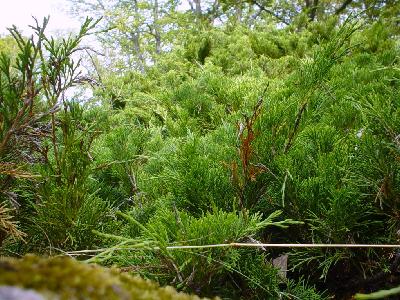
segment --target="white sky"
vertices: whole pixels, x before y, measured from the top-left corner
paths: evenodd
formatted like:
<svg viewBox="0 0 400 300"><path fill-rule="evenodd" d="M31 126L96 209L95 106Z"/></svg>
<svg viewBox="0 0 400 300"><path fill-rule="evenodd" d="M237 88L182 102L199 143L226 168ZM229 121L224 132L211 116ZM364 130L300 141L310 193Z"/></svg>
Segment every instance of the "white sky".
<svg viewBox="0 0 400 300"><path fill-rule="evenodd" d="M53 34L73 30L79 27L79 22L75 20L67 14L66 10L69 4L67 0L0 0L0 35L3 35L7 33L6 28L14 24L18 29L22 30L24 35L30 35L31 32L28 26L34 24L33 16L37 17L40 23L43 19L43 17L50 15L50 20L48 26L48 32Z"/></svg>

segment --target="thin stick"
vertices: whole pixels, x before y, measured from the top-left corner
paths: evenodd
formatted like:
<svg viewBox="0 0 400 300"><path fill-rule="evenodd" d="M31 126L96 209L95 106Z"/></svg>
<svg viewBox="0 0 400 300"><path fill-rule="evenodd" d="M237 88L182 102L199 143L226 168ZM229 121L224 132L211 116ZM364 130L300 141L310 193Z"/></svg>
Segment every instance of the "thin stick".
<svg viewBox="0 0 400 300"><path fill-rule="evenodd" d="M270 248L400 248L400 245L388 244L265 244L259 243L261 244L255 243L230 243L228 244L201 245L175 246L171 246L165 247L169 250L182 249L197 249L208 248L231 247L254 247L261 248L259 247Z"/></svg>
<svg viewBox="0 0 400 300"><path fill-rule="evenodd" d="M197 245L168 246L164 248L167 250L194 249L220 248L229 247L241 247L264 248L400 248L400 245L394 244L279 244L237 243L228 243L226 244ZM81 250L68 252L68 254L73 255L95 253L97 253L112 249L113 251L124 250L140 250L138 249L147 250L160 250L160 247L150 247L146 248L140 247L118 247L114 248L107 248L88 250Z"/></svg>

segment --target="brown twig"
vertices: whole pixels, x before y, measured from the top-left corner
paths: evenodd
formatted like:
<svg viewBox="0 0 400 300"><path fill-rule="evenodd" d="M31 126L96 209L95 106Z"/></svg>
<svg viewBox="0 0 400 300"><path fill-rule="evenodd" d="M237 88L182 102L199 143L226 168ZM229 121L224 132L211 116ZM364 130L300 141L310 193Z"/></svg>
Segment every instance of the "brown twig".
<svg viewBox="0 0 400 300"><path fill-rule="evenodd" d="M308 103L306 100L301 106L296 116L296 118L293 130L290 132L288 137L287 142L284 149L284 153L286 154L292 146L293 140L297 131L304 112L308 104Z"/></svg>

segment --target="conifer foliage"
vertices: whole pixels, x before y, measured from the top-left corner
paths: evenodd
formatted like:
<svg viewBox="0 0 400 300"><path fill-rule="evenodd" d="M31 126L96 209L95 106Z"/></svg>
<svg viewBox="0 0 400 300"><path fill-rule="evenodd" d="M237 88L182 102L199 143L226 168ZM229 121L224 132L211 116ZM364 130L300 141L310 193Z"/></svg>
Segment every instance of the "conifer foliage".
<svg viewBox="0 0 400 300"><path fill-rule="evenodd" d="M398 292L400 256L396 249L292 248L243 248L227 245L234 243L397 244L399 239L400 161L400 82L399 3L391 1L300 1L295 5L290 1L223 1L212 4L195 0L186 11L175 1L107 1L73 0L74 8L85 7L88 14L105 13L102 20L85 19L79 33L62 38L51 38L46 33L47 19L33 26L34 37L23 37L15 27L10 29L10 36L0 40L0 245L2 254L66 254L88 262L118 267L122 270L205 297L218 296L225 299L344 299L393 295ZM98 48L94 51L80 43L97 28ZM89 99L72 93L71 88L78 86L92 93ZM84 77L78 53L89 54L82 63L90 66Z"/></svg>

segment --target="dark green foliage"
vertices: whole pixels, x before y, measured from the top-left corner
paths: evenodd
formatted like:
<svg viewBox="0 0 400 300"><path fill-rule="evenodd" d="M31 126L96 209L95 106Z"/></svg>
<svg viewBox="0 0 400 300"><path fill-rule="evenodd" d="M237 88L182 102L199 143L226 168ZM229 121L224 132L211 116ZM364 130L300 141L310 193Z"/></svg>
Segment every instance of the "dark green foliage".
<svg viewBox="0 0 400 300"><path fill-rule="evenodd" d="M2 111L1 146L3 195L9 196L10 204L18 208L19 217L23 230L28 233L26 248L38 250L47 247L62 247L66 249L92 245L93 241L91 230L95 228L102 228L100 221L103 217L107 206L93 191L88 191L88 182L91 170L90 166L92 161L90 154L91 145L97 133L95 127L90 123L84 123L83 109L79 103L62 99L62 95L67 89L81 80L77 67L71 56L75 51L80 41L97 24L87 19L78 35L57 41L46 36L44 32L49 19L45 19L42 25L36 24L35 30L36 38L24 39L14 27L10 31L18 45L20 51L14 62L3 53L1 63L1 83L0 90ZM31 172L21 171L22 166Z"/></svg>
<svg viewBox="0 0 400 300"><path fill-rule="evenodd" d="M219 210L207 213L198 218L194 218L187 213L175 209L161 208L143 225L129 215L119 214L129 222L128 233L137 233L132 237L102 235L106 238L114 239L121 242L90 260L96 262L117 262L123 266L127 264L134 265L136 270L141 274L151 278L155 278L164 283L177 282L178 287L192 290L202 294L210 295L219 294L219 288L227 288L231 283L225 279L231 276L237 277L236 284L242 287L243 291L232 292L232 296L236 297L247 289L275 297L279 295L277 270L265 261L263 256L253 255L249 250L236 249L232 247L224 248L189 250L191 249L168 249L168 245L193 245L211 245L221 243L228 243L252 236L258 231L270 226L276 226L284 228L297 223L289 219L279 222L274 221L280 214L280 212L274 213L264 220L260 214L249 215L248 212L240 213L233 212L229 213ZM222 287L209 287L209 281L217 282ZM247 259L245 263L241 263L243 259Z"/></svg>
<svg viewBox="0 0 400 300"><path fill-rule="evenodd" d="M92 160L90 156L91 145L96 134L95 129L88 124L82 123L82 109L78 103L64 103L64 111L58 115L59 129L55 134L52 143L53 147L46 158L49 162L39 169L42 177L48 179L38 185L37 196L41 201L33 205L36 212L32 220L33 226L29 229L36 233L34 237L45 243L50 243L49 247L78 248L92 245L94 239L91 231L96 228L101 228L108 205L89 190L89 184Z"/></svg>
<svg viewBox="0 0 400 300"><path fill-rule="evenodd" d="M263 53L251 57L251 69L242 68L243 75L237 73L237 59L227 59L237 52L224 52L224 58L220 57L224 47L215 42L204 66L197 70L183 69L182 81L175 81L176 87L167 82L140 97L162 106L156 110L163 113L163 123L154 123L146 110L136 110L138 124L120 141L110 132L107 148L111 149L131 142L130 151L121 149L113 153L109 162L129 160L137 180L139 193L134 198L130 213L143 224L152 228L152 234L146 233L146 237L157 235L167 244L200 238L202 245L207 234L198 229L196 236L186 235L204 213L221 209L228 211L241 208L239 198L243 208L269 213L282 208L285 216L306 223L293 230L264 232L266 240L285 242L360 243L393 242L394 231L385 239L385 227L396 228L395 216L397 212L393 200L398 194L396 155L397 107L395 103L398 72L393 65L397 63L394 45L388 47L379 57L364 51L358 40L364 34L355 31L355 26L348 24L336 29L329 23L333 37L315 37L314 29L292 37L299 40L287 46L277 59L266 60ZM155 254L142 249L138 255L122 254L114 260L109 255L106 261L115 261L122 265L136 265L139 273L166 282L180 282L180 288L200 289L204 293L209 294L218 291L234 298L248 290L254 295L303 295L300 297L319 298L319 294L299 283L288 281L284 290L273 268L261 262L263 255L252 252L215 253L211 257L211 262L218 261L228 275L240 289L235 293L226 292L232 289L216 280L213 290L208 290L205 279L212 270L199 254ZM361 254L351 251L304 250L291 252L289 264L295 272L307 272L310 281L332 276L342 268L346 269L345 276L362 276L360 270L364 264L370 264L381 254L380 250ZM103 172L114 172L113 185L105 183L102 189L113 186L113 194L128 198L127 180L122 178L124 164L118 164ZM254 113L254 107L260 96L264 100L259 117L254 119L252 138L247 140L249 131L240 139L240 124ZM252 153L247 163L249 173L232 172L232 164L243 165L243 145L250 146ZM229 35L218 31L211 35L229 44L229 38L235 35L247 41L247 35L239 30ZM225 234L222 228L230 227L219 220L221 237L208 243L220 243L229 239L229 230ZM123 230L121 234L132 238L141 236L139 228L134 226ZM372 274L389 261L387 253L368 272ZM143 129L141 120L148 120L143 124L153 124L153 130ZM119 158L117 154L128 153L141 156ZM378 78L370 71L370 67L386 76ZM234 176L239 175L248 180L238 184ZM292 57L306 57L300 63ZM263 94L268 79L269 86ZM265 72L265 61L269 64ZM389 207L394 210L387 214ZM272 34L271 39L279 38ZM103 146L99 146L105 155Z"/></svg>
<svg viewBox="0 0 400 300"><path fill-rule="evenodd" d="M198 54L197 54L199 62L204 65L205 61L205 60L209 55L212 47L210 39L206 38L202 41L202 43L198 51Z"/></svg>
<svg viewBox="0 0 400 300"><path fill-rule="evenodd" d="M0 175L3 200L19 203L16 219L25 233L27 244L2 237L5 251L53 252L55 248L107 265L116 264L126 270L187 291L233 299L323 299L333 296L347 298L362 290L389 289L388 277L397 279L398 262L394 250L374 249L240 248L225 245L231 243L347 243L395 244L398 240L400 169L399 133L400 123L400 52L394 5L380 4L385 18L377 18L376 7L367 1L368 12L344 20L345 9L360 10L358 0L340 9L341 1L316 7L296 8L287 1L266 1L262 3L226 3L196 17L196 25L187 26L191 13L171 13L168 20L163 19L165 48L153 54L159 21L143 25L138 18L129 36L133 39L119 45L125 52L136 38L136 62L127 67L120 62L131 62L132 54L117 60L98 62L95 73L99 80L92 104L64 98L63 94L68 87L81 81L71 55L81 39L92 28L88 20L78 36L58 41L45 37L37 27L45 49L33 44L14 31L21 53L16 58L3 55L0 64L1 153ZM115 31L123 41L132 12L124 6L124 10L115 12ZM224 245L196 250L179 246ZM14 211L5 209L0 221L9 220ZM32 109L22 101L27 94L31 96ZM287 267L275 263L287 254ZM14 228L1 231L12 235L18 223L12 222ZM268 15L259 19L255 8ZM276 15L271 15L270 6L276 8ZM271 18L280 20L280 25L271 22ZM219 22L212 18L220 13ZM142 7L155 7L146 2Z"/></svg>

